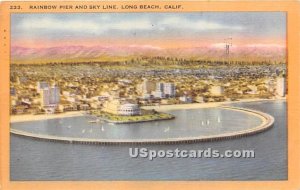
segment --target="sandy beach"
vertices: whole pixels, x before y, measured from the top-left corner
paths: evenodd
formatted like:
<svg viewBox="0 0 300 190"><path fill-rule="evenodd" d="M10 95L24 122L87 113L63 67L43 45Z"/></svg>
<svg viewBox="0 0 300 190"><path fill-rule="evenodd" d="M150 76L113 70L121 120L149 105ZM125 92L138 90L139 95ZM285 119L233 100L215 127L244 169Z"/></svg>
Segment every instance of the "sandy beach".
<svg viewBox="0 0 300 190"><path fill-rule="evenodd" d="M23 115L12 115L10 118L10 122L13 123L20 122L33 121L44 120L51 119L62 118L71 117L80 116L84 115L85 111L75 111L71 112L68 112L56 114L52 114L34 115L29 114Z"/></svg>
<svg viewBox="0 0 300 190"><path fill-rule="evenodd" d="M199 103L183 104L169 105L149 106L143 106L142 109L154 109L158 111L178 110L179 109L193 109L204 108L208 108L227 105L230 104L235 103L262 101L264 101L285 100L285 98L282 98L278 99L245 99L237 101L227 102L219 102ZM29 114L23 115L12 115L10 118L10 122L13 123L19 122L34 121L52 119L61 118L72 117L81 116L85 114L87 112L83 111L74 111L72 112L68 112L56 114L33 115Z"/></svg>
<svg viewBox="0 0 300 190"><path fill-rule="evenodd" d="M249 102L266 101L285 100L287 99L285 98L279 98L275 99L245 99L236 101L220 102L216 102L198 103L184 104L166 105L148 106L141 107L144 109L154 109L157 111L165 111L172 110L185 109L189 109L208 108L221 106L225 106L234 103L244 103Z"/></svg>

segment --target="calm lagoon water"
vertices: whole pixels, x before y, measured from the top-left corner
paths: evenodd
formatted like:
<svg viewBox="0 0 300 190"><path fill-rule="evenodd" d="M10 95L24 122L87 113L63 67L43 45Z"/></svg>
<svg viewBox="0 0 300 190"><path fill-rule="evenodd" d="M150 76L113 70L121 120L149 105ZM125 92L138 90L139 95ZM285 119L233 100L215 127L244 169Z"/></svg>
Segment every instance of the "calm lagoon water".
<svg viewBox="0 0 300 190"><path fill-rule="evenodd" d="M193 137L209 135L215 135L239 131L255 127L262 123L262 121L259 117L242 112L219 108L207 108L203 109L176 110L167 112L176 116L174 120L169 120L150 122L127 124L118 124L112 125L112 123L91 123L87 122L96 119L91 116L82 116L69 118L55 119L40 121L13 123L11 127L20 130L37 134L43 134L64 137L91 138L96 139L163 139L183 137Z"/></svg>
<svg viewBox="0 0 300 190"><path fill-rule="evenodd" d="M54 142L41 141L14 135L11 135L11 160L10 168L11 180L283 180L287 179L287 153L286 122L286 101L272 101L271 102L237 103L232 106L236 106L259 110L274 116L275 120L274 127L267 131L256 135L237 139L209 142L202 142L191 144L159 145L97 145L69 144ZM11 126L14 128L21 128L25 130L42 134L63 135L72 137L95 138L137 138L167 138L181 136L191 137L200 134L217 134L250 128L257 125L262 121L256 117L233 111L214 108L208 109L177 110L169 112L177 116L175 120L125 125L91 124L86 121L93 119L87 116L72 118L56 119L45 121L38 121L27 123L16 123ZM152 161L145 158L129 158L129 148L144 147L150 149L162 150L177 149L194 150L212 148L222 152L226 150L239 150L246 149L255 150L255 158L196 158L192 159L176 158L158 158Z"/></svg>

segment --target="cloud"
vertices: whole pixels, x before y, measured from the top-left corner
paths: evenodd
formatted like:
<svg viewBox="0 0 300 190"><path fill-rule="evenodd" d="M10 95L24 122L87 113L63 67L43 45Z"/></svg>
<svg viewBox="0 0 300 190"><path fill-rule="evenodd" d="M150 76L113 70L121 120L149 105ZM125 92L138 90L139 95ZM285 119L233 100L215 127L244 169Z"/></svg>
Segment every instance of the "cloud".
<svg viewBox="0 0 300 190"><path fill-rule="evenodd" d="M152 17L143 17L137 18L129 17L131 18L125 17L126 18L119 17L107 16L103 15L102 17L98 17L86 19L78 18L64 18L46 17L40 18L36 17L24 18L18 27L19 30L24 31L36 31L49 32L56 31L60 32L89 33L94 33L99 34L108 33L113 30L126 31L144 30L147 31L155 30L159 31L174 30L190 30L203 31L210 30L208 31L225 29L228 30L241 30L245 29L241 26L235 25L227 25L215 22L203 20L194 20L188 19L184 17L174 16L164 16L159 20L154 21Z"/></svg>
<svg viewBox="0 0 300 190"><path fill-rule="evenodd" d="M223 29L230 30L242 30L245 28L244 27L236 25L227 25L211 21L201 20L191 20L179 17L174 16L172 17L168 17L162 20L160 24L161 24L167 27L176 28L180 28L194 30L198 30L202 31L209 30L219 30Z"/></svg>
<svg viewBox="0 0 300 190"><path fill-rule="evenodd" d="M27 31L32 31L36 30L43 31L62 31L71 32L94 33L98 33L100 34L112 30L147 30L151 29L152 25L150 21L142 19L126 20L122 20L118 22L112 22L107 18L99 20L101 21L91 20L82 20L78 19L70 20L65 20L50 18L41 18L43 19L34 18L29 20L25 20L19 25L19 29Z"/></svg>
<svg viewBox="0 0 300 190"><path fill-rule="evenodd" d="M23 21L19 26L20 29L27 30L51 30L68 31L72 31L91 30L93 31L98 29L100 28L93 22L91 21L86 21L76 20L66 21L50 18L43 18L41 19L35 18L28 20L23 20Z"/></svg>
<svg viewBox="0 0 300 190"><path fill-rule="evenodd" d="M122 21L117 23L105 24L104 25L105 29L108 30L114 29L117 30L150 30L152 27L152 25L150 21L142 19L138 19L133 21L126 20L128 21Z"/></svg>

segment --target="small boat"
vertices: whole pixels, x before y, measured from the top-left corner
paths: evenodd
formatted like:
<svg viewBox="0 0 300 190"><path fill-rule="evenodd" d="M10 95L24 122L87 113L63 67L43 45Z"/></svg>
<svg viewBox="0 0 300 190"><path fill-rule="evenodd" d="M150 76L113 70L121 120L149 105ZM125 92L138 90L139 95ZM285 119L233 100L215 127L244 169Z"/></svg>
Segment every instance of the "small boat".
<svg viewBox="0 0 300 190"><path fill-rule="evenodd" d="M93 118L96 120L91 120L87 122L91 123L97 123L101 121L99 118Z"/></svg>
<svg viewBox="0 0 300 190"><path fill-rule="evenodd" d="M164 132L168 132L170 129L168 126L164 131Z"/></svg>
<svg viewBox="0 0 300 190"><path fill-rule="evenodd" d="M207 125L209 125L210 121L208 119L207 121Z"/></svg>
<svg viewBox="0 0 300 190"><path fill-rule="evenodd" d="M99 121L95 120L92 120L87 122L91 123L97 123Z"/></svg>
<svg viewBox="0 0 300 190"><path fill-rule="evenodd" d="M101 130L102 131L104 131L104 127L102 125Z"/></svg>
<svg viewBox="0 0 300 190"><path fill-rule="evenodd" d="M221 121L220 117L218 117L218 123L222 122Z"/></svg>
<svg viewBox="0 0 300 190"><path fill-rule="evenodd" d="M202 121L202 127L204 125L204 121Z"/></svg>
<svg viewBox="0 0 300 190"><path fill-rule="evenodd" d="M82 133L85 133L85 129L84 130L83 128Z"/></svg>
<svg viewBox="0 0 300 190"><path fill-rule="evenodd" d="M70 129L72 126L70 125L66 128Z"/></svg>

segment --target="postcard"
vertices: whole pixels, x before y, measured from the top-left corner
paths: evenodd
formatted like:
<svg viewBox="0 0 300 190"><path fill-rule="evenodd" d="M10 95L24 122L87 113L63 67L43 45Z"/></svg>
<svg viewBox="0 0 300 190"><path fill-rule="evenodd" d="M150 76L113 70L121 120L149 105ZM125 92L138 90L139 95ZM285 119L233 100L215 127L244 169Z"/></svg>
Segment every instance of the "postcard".
<svg viewBox="0 0 300 190"><path fill-rule="evenodd" d="M221 186L225 189L255 188L260 189L299 189L299 101L299 5L296 1L286 2L253 2L139 1L89 1L39 1L19 2L1 2L1 114L1 185L3 189L142 189L159 189L165 187L183 189L215 189Z"/></svg>

